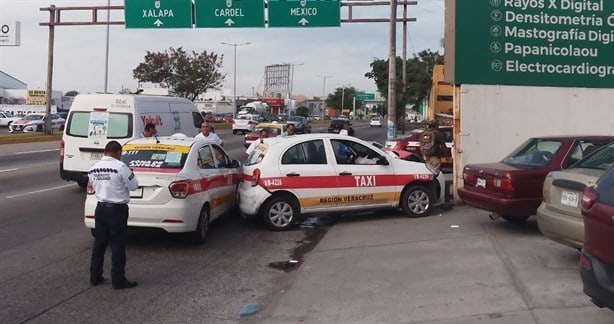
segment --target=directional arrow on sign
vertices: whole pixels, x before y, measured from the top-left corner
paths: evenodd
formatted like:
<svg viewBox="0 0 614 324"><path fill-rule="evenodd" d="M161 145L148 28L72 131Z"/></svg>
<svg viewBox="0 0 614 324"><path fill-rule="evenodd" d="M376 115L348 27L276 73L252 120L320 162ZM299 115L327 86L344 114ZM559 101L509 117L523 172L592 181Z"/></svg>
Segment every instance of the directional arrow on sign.
<svg viewBox="0 0 614 324"><path fill-rule="evenodd" d="M158 19L153 23L153 24L157 26L158 27L160 27L160 25L163 25L163 22Z"/></svg>
<svg viewBox="0 0 614 324"><path fill-rule="evenodd" d="M228 18L225 22L226 25L230 27L231 26L235 23L234 22L233 20L229 18L229 20Z"/></svg>
<svg viewBox="0 0 614 324"><path fill-rule="evenodd" d="M299 25L300 23L303 27L304 26L310 22L305 18L303 17L300 21L299 19Z"/></svg>

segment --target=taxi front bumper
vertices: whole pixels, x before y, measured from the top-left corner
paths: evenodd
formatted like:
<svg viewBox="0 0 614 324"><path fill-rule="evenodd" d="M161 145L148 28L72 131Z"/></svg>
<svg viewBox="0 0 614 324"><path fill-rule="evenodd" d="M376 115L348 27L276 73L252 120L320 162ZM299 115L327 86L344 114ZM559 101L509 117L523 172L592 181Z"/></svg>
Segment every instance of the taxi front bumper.
<svg viewBox="0 0 614 324"><path fill-rule="evenodd" d="M252 186L250 182L244 181L238 186L237 193L238 191L239 208L242 214L249 216L254 216L258 214L260 209L262 205L272 194L260 186Z"/></svg>

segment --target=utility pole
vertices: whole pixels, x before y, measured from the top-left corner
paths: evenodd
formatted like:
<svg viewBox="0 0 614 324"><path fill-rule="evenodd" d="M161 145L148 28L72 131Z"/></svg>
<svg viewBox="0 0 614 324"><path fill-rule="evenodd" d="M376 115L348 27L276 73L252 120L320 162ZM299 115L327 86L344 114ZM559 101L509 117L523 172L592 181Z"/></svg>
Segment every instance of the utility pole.
<svg viewBox="0 0 614 324"><path fill-rule="evenodd" d="M233 121L236 117L236 108L237 110L236 100L237 96L236 95L236 89L237 61L237 47L240 46L247 45L251 44L249 42L245 43L231 43L221 42L221 44L226 45L233 46L234 48L234 61L233 92Z"/></svg>
<svg viewBox="0 0 614 324"><path fill-rule="evenodd" d="M396 75L396 28L397 0L390 0L390 22L389 59L388 92L388 107L387 130L387 139L390 140L396 136L395 121L396 123L396 82L397 84Z"/></svg>
<svg viewBox="0 0 614 324"><path fill-rule="evenodd" d="M322 100L322 104L321 111L322 115L321 116L323 121L325 114L325 97L326 89L325 91L326 84L326 80L327 78L331 78L333 76L325 76L317 75L317 77L319 77L323 79L323 85Z"/></svg>

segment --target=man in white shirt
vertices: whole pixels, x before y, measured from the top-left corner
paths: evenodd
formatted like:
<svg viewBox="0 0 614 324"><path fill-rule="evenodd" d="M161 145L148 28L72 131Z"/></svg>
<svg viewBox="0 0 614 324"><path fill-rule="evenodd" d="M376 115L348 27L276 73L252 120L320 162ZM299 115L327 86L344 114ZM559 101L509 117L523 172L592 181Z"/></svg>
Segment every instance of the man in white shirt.
<svg viewBox="0 0 614 324"><path fill-rule="evenodd" d="M292 136L296 134L295 131L294 124L288 123L286 126L286 131L284 132L279 136L284 137Z"/></svg>
<svg viewBox="0 0 614 324"><path fill-rule="evenodd" d="M223 142L220 137L216 134L211 132L210 130L210 126L208 122L204 121L201 125L201 133L197 134L194 138L201 139L205 139L223 147Z"/></svg>
<svg viewBox="0 0 614 324"><path fill-rule="evenodd" d="M264 143L264 139L269 137L269 130L265 128L262 128L259 133L259 139L258 139L250 144L250 145L246 151L246 154L251 154L251 153L260 143Z"/></svg>

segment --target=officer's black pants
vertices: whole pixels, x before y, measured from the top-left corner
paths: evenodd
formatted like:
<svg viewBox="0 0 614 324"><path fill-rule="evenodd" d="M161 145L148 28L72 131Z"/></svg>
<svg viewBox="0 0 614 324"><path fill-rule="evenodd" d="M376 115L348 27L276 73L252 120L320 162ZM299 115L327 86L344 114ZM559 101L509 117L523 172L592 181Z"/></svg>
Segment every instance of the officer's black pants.
<svg viewBox="0 0 614 324"><path fill-rule="evenodd" d="M103 271L104 256L107 244L110 244L112 255L112 259L111 278L114 285L120 285L125 279L125 265L126 261L125 246L125 238L127 230L128 208L128 204L112 204L98 203L95 212L95 228L94 233L95 237L95 241L92 253L90 271L90 280L95 281L102 277Z"/></svg>

